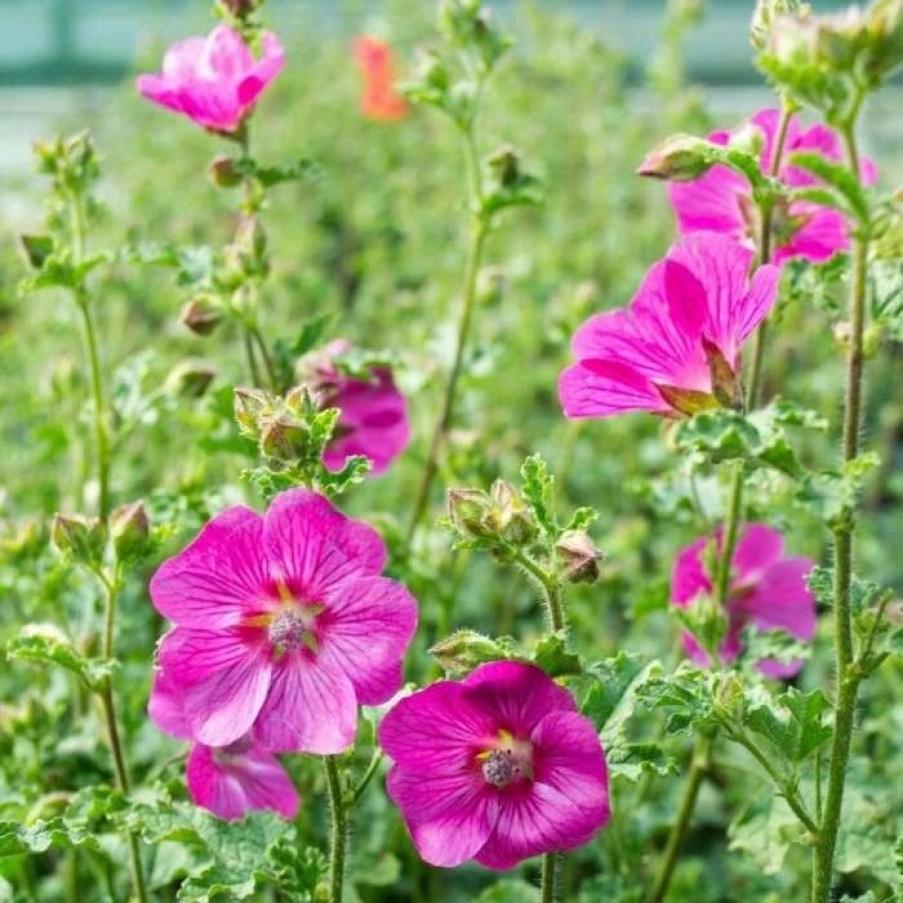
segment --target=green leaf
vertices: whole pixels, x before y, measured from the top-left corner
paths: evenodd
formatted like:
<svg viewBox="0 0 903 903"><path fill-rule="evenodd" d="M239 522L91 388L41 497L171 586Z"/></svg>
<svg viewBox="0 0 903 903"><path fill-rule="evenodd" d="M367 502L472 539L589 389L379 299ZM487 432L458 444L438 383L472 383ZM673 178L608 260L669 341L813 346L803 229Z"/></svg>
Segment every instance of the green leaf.
<svg viewBox="0 0 903 903"><path fill-rule="evenodd" d="M9 659L43 665L52 664L63 668L79 676L90 690L97 691L117 666L114 660L87 657L77 650L58 629L49 625L26 625L19 636L9 641L6 650Z"/></svg>
<svg viewBox="0 0 903 903"><path fill-rule="evenodd" d="M507 878L485 888L477 899L477 903L540 903L540 893L538 888L520 879Z"/></svg>
<svg viewBox="0 0 903 903"><path fill-rule="evenodd" d="M554 537L561 531L554 513L553 504L554 478L550 473L547 465L540 455L534 454L527 458L524 462L521 469L521 475L523 482L522 489L523 495L529 504L541 529L547 536Z"/></svg>
<svg viewBox="0 0 903 903"><path fill-rule="evenodd" d="M790 157L789 164L805 170L834 188L847 202L851 211L856 217L861 225L867 225L870 218L869 204L866 193L857 174L853 173L845 164L834 161L820 153L810 152L795 152Z"/></svg>
<svg viewBox="0 0 903 903"><path fill-rule="evenodd" d="M804 830L782 797L769 795L762 795L768 801L761 804L754 804L738 815L728 828L729 849L743 851L757 863L766 875L775 875L781 872L791 845L805 843L806 838Z"/></svg>
<svg viewBox="0 0 903 903"><path fill-rule="evenodd" d="M552 677L576 675L582 673L583 665L580 656L567 648L567 639L564 630L547 634L537 643L534 655L534 663Z"/></svg>
<svg viewBox="0 0 903 903"><path fill-rule="evenodd" d="M747 726L767 739L788 762L797 763L807 758L831 738L834 731L825 716L833 707L819 688L806 693L791 687L787 692L775 698L764 692L757 694L753 703L747 705L744 721Z"/></svg>

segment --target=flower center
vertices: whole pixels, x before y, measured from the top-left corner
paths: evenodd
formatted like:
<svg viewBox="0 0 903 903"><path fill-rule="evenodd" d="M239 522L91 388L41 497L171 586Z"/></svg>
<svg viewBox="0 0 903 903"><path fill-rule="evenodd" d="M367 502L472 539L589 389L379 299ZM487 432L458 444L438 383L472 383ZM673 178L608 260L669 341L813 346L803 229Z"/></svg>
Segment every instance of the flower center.
<svg viewBox="0 0 903 903"><path fill-rule="evenodd" d="M533 775L532 764L532 749L529 743L516 740L508 731L500 731L498 744L478 755L482 775L486 783L500 789L525 779L531 779Z"/></svg>
<svg viewBox="0 0 903 903"><path fill-rule="evenodd" d="M297 612L289 610L281 613L273 620L268 629L268 638L271 644L285 650L295 650L305 642L305 635L308 631L308 624Z"/></svg>

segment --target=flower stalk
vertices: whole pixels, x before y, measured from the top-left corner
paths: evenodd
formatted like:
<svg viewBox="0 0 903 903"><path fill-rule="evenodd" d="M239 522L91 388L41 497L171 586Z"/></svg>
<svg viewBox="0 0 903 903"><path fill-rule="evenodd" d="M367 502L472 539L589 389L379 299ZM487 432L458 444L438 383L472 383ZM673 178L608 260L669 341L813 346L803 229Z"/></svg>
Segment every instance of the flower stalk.
<svg viewBox="0 0 903 903"><path fill-rule="evenodd" d="M854 659L851 599L856 512L852 506L846 506L834 530L834 580L835 666L838 685L834 729L819 837L814 853L811 903L828 903L831 895L834 860L855 719L855 711L862 674ZM844 411L842 462L847 463L857 458L862 413L863 351L867 287L867 264L869 241L866 224L860 224L853 236L852 276L849 309L850 332L847 359ZM848 121L841 131L850 171L858 178L860 167L855 129L860 100L855 105Z"/></svg>
<svg viewBox="0 0 903 903"><path fill-rule="evenodd" d="M325 756L324 761L331 816L329 899L329 903L342 903L343 899L345 867L348 842L348 806L343 797L340 770L335 756Z"/></svg>
<svg viewBox="0 0 903 903"><path fill-rule="evenodd" d="M544 854L542 861L541 886L541 899L542 903L556 903L558 896L558 868L560 861L560 853L551 852Z"/></svg>
<svg viewBox="0 0 903 903"><path fill-rule="evenodd" d="M469 184L470 238L464 277L462 305L458 326L453 365L446 381L438 415L432 434L425 464L407 529L406 539L409 546L428 507L430 493L437 473L442 446L453 417L456 396L472 322L477 293L477 285L484 247L490 224L481 207L483 193L473 120L462 126L466 153Z"/></svg>

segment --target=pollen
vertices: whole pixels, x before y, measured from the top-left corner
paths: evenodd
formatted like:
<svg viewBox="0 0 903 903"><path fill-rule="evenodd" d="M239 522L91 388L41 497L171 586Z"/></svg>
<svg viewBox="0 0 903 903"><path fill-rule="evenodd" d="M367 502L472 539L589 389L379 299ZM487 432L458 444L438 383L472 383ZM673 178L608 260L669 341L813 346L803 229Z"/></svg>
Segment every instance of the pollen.
<svg viewBox="0 0 903 903"><path fill-rule="evenodd" d="M308 643L307 636L309 632L309 626L305 619L293 611L286 611L279 614L270 624L268 630L268 639L273 646L286 651L293 650Z"/></svg>

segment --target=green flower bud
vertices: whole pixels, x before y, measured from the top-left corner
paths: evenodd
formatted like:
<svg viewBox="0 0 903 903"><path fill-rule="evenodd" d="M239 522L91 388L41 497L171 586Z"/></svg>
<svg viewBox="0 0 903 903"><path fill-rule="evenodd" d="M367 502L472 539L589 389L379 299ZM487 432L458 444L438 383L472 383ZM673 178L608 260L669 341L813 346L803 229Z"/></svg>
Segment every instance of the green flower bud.
<svg viewBox="0 0 903 903"><path fill-rule="evenodd" d="M692 181L708 171L714 163L711 143L698 137L685 134L676 134L668 138L647 156L635 173L640 176L680 182Z"/></svg>
<svg viewBox="0 0 903 903"><path fill-rule="evenodd" d="M102 563L106 539L106 532L99 518L89 518L79 515L65 515L57 513L53 519L51 527L51 542L58 551L73 558L77 562L93 569Z"/></svg>
<svg viewBox="0 0 903 903"><path fill-rule="evenodd" d="M164 382L164 391L173 396L187 398L200 398L205 394L216 375L216 371L212 366L201 360L186 360L177 364L170 372Z"/></svg>
<svg viewBox="0 0 903 903"><path fill-rule="evenodd" d="M242 434L256 441L259 439L263 423L266 417L272 413L278 403L278 398L271 393L260 389L244 387L239 387L234 390L234 415Z"/></svg>
<svg viewBox="0 0 903 903"><path fill-rule="evenodd" d="M211 163L208 168L208 174L212 182L217 186L223 188L231 188L236 187L242 183L242 175L236 170L234 158L226 156L218 156Z"/></svg>
<svg viewBox="0 0 903 903"><path fill-rule="evenodd" d="M449 519L457 530L464 536L479 537L486 537L492 534L484 526L484 518L489 508L489 499L484 491L473 489L453 489L448 491L447 496Z"/></svg>
<svg viewBox="0 0 903 903"><path fill-rule="evenodd" d="M486 516L486 521L494 535L513 545L520 546L530 541L536 535L537 527L531 510L525 501L510 484L502 480L496 480L490 490L490 508Z"/></svg>
<svg viewBox="0 0 903 903"><path fill-rule="evenodd" d="M148 516L143 502L137 501L120 506L113 511L110 516L110 531L115 552L120 561L140 559L148 548L149 534L150 530Z"/></svg>
<svg viewBox="0 0 903 903"><path fill-rule="evenodd" d="M19 237L19 247L26 262L33 270L40 270L53 252L54 248L54 242L51 235L32 235L24 234Z"/></svg>
<svg viewBox="0 0 903 903"><path fill-rule="evenodd" d="M481 634L466 629L457 631L430 648L429 652L436 660L446 674L455 676L465 674L484 663L504 658L504 653L497 642Z"/></svg>
<svg viewBox="0 0 903 903"><path fill-rule="evenodd" d="M289 412L285 411L264 421L260 433L259 444L261 452L266 456L282 460L292 460L306 457L310 442L310 429L304 421L293 416Z"/></svg>

